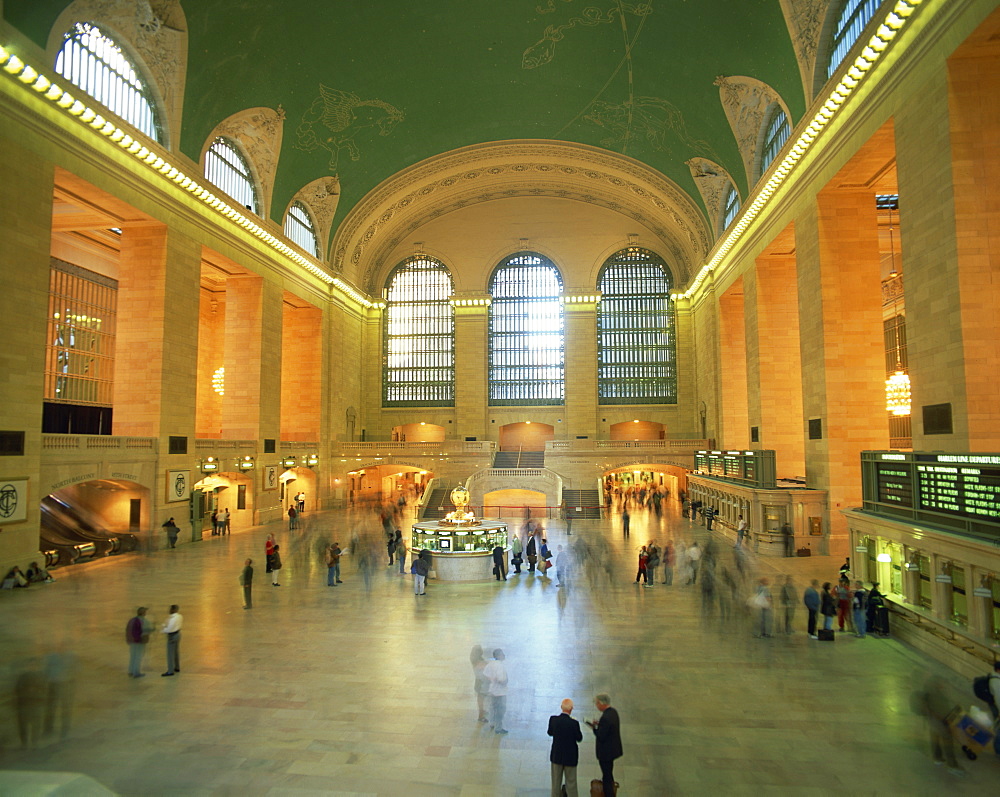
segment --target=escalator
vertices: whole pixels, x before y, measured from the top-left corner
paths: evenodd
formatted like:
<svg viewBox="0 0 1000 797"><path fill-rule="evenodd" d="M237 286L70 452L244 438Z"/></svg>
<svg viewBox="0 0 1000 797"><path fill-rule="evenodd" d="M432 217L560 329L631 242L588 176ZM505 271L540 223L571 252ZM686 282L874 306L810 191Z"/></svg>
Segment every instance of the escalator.
<svg viewBox="0 0 1000 797"><path fill-rule="evenodd" d="M50 566L72 564L84 560L135 550L139 544L136 536L130 533L117 533L106 530L94 516L85 510L70 505L50 494L41 503L40 543ZM53 557L52 550L58 555Z"/></svg>

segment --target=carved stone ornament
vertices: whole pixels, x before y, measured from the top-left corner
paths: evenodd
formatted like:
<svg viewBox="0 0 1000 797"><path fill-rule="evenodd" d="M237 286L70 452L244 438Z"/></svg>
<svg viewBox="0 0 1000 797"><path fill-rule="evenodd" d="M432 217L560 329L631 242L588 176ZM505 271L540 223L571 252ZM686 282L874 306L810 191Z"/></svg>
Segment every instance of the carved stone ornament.
<svg viewBox="0 0 1000 797"><path fill-rule="evenodd" d="M723 167L710 160L703 158L692 158L686 162L702 197L714 230L720 231L723 208L730 183L735 187L735 182Z"/></svg>
<svg viewBox="0 0 1000 797"><path fill-rule="evenodd" d="M798 64L807 104L813 97L814 78L817 54L824 21L831 4L830 0L779 0L784 15Z"/></svg>
<svg viewBox="0 0 1000 797"><path fill-rule="evenodd" d="M780 104L791 124L791 118L786 106L776 91L761 81L745 76L719 76L714 82L720 89L720 99L733 132L745 166L748 185L752 186L757 182L756 163L757 151L762 127L767 121L768 113L775 103Z"/></svg>
<svg viewBox="0 0 1000 797"><path fill-rule="evenodd" d="M695 271L711 244L703 213L690 196L662 174L634 160L586 145L546 141L520 141L472 145L428 160L400 172L376 188L352 209L335 234L333 264L335 271L351 271L347 276L364 289L372 289L374 271L391 250L430 220L458 208L501 198L528 196L556 196L592 204L619 212L646 226L665 244L682 281Z"/></svg>
<svg viewBox="0 0 1000 797"><path fill-rule="evenodd" d="M64 34L77 22L90 22L105 30L109 36L135 52L140 58L147 77L153 82L150 88L160 101L167 118L161 121L168 134L167 145L175 150L179 141L187 59L187 32L186 19L179 0L74 0L59 16L50 33L47 49L53 60L62 46Z"/></svg>
<svg viewBox="0 0 1000 797"><path fill-rule="evenodd" d="M321 254L325 259L330 230L338 205L341 192L339 179L335 176L325 176L317 179L307 184L294 195L293 201L297 200L306 205L311 213L316 226L316 233Z"/></svg>
<svg viewBox="0 0 1000 797"><path fill-rule="evenodd" d="M204 150L209 148L216 137L224 137L234 140L239 144L248 160L257 180L261 195L261 217L268 217L283 133L284 111L280 105L277 110L264 107L250 108L234 114L221 122L207 139Z"/></svg>

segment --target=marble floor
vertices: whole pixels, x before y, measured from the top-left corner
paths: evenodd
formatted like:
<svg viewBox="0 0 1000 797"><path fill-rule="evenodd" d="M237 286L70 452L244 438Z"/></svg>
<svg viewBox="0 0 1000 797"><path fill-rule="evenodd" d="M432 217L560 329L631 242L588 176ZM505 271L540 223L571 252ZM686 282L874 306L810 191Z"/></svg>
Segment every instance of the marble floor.
<svg viewBox="0 0 1000 797"><path fill-rule="evenodd" d="M575 521L571 539L557 520L547 526L551 548L582 538L598 556L567 589L538 574L471 584L428 583L427 597L414 597L411 579L379 562L366 585L356 557L345 556L342 585L328 589L318 549L325 541L373 538L378 532L368 515L328 512L305 516L302 530L290 533L281 524L236 531L231 536L54 571L56 583L0 593L0 701L0 769L79 772L122 795L398 795L409 796L548 795L548 719L565 696L575 699L578 719L594 717L593 695L607 691L622 717L624 756L615 767L622 795L896 795L987 794L997 786L1000 764L989 755L969 763L958 753L964 777L932 764L923 720L911 711L910 694L931 675L944 676L957 701L971 703L971 685L895 640L839 636L833 644L809 640L801 607L792 634L755 639L745 609L727 622L705 615L698 586L635 586L636 549L651 537L708 540L710 533L673 513L661 518L633 514L631 538L623 539L619 519ZM21 748L15 716L14 682L53 650L68 653L76 662L71 718L33 748ZM128 679L124 626L138 604L160 623L171 603L179 603L184 619L180 675L162 679L166 656L161 634L148 645L144 679ZM477 719L468 654L474 644L505 650L510 681L506 736L495 735ZM750 559L758 575L793 574L800 589L811 577L833 579L840 559ZM264 536L273 530L285 553L280 587L271 587L262 568ZM237 577L247 555L257 562L253 610L242 610ZM599 773L589 730L581 747L580 794ZM719 566L734 570L731 544L718 536Z"/></svg>

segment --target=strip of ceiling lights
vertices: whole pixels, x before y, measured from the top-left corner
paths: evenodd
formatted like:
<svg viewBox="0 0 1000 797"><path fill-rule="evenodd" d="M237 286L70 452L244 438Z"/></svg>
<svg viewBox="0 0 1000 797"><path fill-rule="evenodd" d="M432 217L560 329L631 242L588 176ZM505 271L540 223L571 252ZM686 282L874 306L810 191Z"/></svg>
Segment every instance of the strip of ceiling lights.
<svg viewBox="0 0 1000 797"><path fill-rule="evenodd" d="M309 259L269 232L228 202L213 193L203 185L151 150L112 121L108 120L0 44L0 67L77 121L104 136L145 166L184 189L208 207L231 220L274 250L328 284L332 285L361 305L371 308L374 303L348 283L329 274Z"/></svg>
<svg viewBox="0 0 1000 797"><path fill-rule="evenodd" d="M810 148L824 127L834 118L850 95L855 91L891 42L905 26L913 12L924 0L899 0L885 18L809 123L787 151L785 157L773 170L769 179L757 193L752 203L747 205L712 257L701 269L686 292L670 295L673 300L689 298L730 252L747 228L759 214L771 197L785 181L797 163Z"/></svg>

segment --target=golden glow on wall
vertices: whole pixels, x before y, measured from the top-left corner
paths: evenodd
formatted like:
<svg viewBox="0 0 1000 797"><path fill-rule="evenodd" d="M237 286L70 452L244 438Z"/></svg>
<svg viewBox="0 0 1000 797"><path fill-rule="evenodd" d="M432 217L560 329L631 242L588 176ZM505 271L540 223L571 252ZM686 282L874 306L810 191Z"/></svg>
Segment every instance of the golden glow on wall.
<svg viewBox="0 0 1000 797"><path fill-rule="evenodd" d="M242 212L211 192L200 183L145 146L113 122L108 120L26 63L4 46L0 44L0 67L56 106L75 118L82 124L101 134L135 159L187 191L201 203L229 219L275 251L364 306L371 307L375 304L345 282L328 274L318 265L276 237Z"/></svg>
<svg viewBox="0 0 1000 797"><path fill-rule="evenodd" d="M803 155L811 149L817 137L861 83L888 46L904 27L915 8L925 0L898 0L851 65L831 91L810 122L802 131L751 203L745 205L742 213L707 264L703 266L685 293L671 295L673 299L689 298L725 258L771 197L785 181Z"/></svg>
<svg viewBox="0 0 1000 797"><path fill-rule="evenodd" d="M225 376L225 367L220 367L213 372L212 383L213 390L220 396L224 396Z"/></svg>

